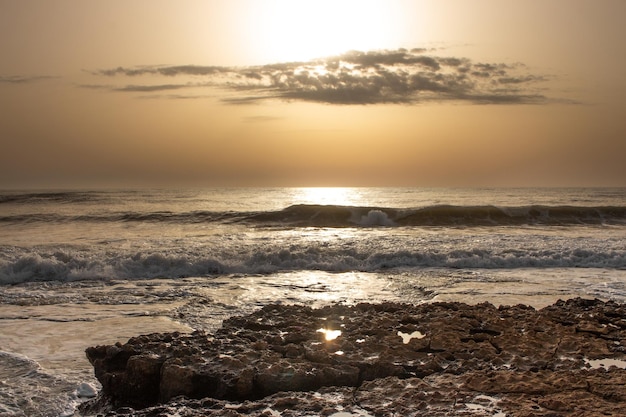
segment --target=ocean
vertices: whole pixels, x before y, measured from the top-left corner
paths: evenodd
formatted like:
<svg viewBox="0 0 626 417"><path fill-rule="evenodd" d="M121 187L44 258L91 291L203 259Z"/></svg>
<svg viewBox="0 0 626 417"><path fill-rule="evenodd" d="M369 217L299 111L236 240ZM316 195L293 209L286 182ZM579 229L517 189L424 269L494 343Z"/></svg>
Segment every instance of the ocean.
<svg viewBox="0 0 626 417"><path fill-rule="evenodd" d="M305 304L316 307L328 304L390 301L425 303L440 301L490 302L496 305L529 304L539 309L560 299L580 297L626 302L626 188L528 189L322 188L224 188L196 190L0 191L0 416L73 416L79 403L93 397L100 387L83 352L88 346L119 343L139 334L174 331L215 330L226 316L248 313L270 303Z"/></svg>

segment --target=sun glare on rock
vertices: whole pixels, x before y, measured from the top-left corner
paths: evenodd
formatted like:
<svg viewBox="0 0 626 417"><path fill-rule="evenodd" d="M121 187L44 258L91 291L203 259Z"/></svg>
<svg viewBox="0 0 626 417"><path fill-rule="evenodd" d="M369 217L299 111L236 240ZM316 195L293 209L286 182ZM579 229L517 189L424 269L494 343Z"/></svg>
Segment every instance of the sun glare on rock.
<svg viewBox="0 0 626 417"><path fill-rule="evenodd" d="M334 340L340 336L342 332L339 330L332 330L321 328L317 330L317 332L324 333L326 341L330 341Z"/></svg>
<svg viewBox="0 0 626 417"><path fill-rule="evenodd" d="M399 331L398 331L397 335L401 337L403 341L404 344L408 344L412 338L420 339L424 338L426 335L418 331L415 331L411 333L406 333Z"/></svg>

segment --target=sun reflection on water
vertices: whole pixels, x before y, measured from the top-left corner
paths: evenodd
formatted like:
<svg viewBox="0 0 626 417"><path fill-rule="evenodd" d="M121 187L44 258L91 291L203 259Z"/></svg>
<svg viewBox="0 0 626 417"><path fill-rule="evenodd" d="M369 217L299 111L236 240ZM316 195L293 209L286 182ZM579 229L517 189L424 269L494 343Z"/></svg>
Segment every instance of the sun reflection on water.
<svg viewBox="0 0 626 417"><path fill-rule="evenodd" d="M358 189L345 187L311 187L307 188L298 188L294 197L299 203L304 204L334 205L349 206L357 206L361 204L363 197Z"/></svg>

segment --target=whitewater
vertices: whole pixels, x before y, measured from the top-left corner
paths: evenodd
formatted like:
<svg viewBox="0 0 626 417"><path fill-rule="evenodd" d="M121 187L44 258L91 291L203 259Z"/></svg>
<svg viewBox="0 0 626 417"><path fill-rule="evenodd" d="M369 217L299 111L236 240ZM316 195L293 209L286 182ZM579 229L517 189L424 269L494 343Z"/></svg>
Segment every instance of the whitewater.
<svg viewBox="0 0 626 417"><path fill-rule="evenodd" d="M139 334L169 331L214 330L226 316L250 312L272 302L314 305L389 300L416 303L453 300L471 303L487 301L496 304L528 304L539 308L559 300L578 296L626 302L626 188L546 189L278 188L234 188L230 189L162 190L33 191L13 190L0 192L0 416L74 416L77 404L92 397L100 388L84 355L84 348L98 344L111 344Z"/></svg>

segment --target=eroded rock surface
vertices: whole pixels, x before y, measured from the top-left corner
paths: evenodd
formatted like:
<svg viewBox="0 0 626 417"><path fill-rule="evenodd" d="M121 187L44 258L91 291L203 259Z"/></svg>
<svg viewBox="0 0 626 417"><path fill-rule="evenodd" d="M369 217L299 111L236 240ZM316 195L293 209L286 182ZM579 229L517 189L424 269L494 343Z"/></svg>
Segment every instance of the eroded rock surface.
<svg viewBox="0 0 626 417"><path fill-rule="evenodd" d="M87 355L104 390L99 401L85 408L84 414L109 411L109 416L205 416L393 416L428 415L555 416L626 415L626 370L609 364L621 365L626 358L626 305L596 300L573 299L538 310L522 305L497 308L490 304L439 303L418 305L382 304L336 305L314 310L304 306L270 305L250 315L230 318L212 335L201 332L144 335L130 339L128 343L88 348ZM607 362L602 367L596 358Z"/></svg>

